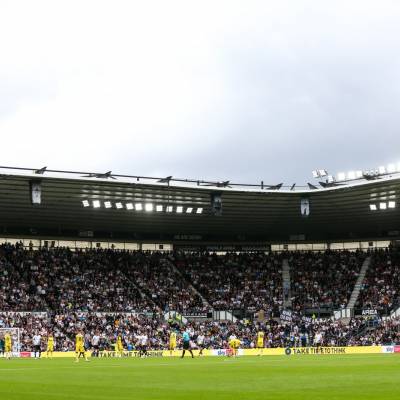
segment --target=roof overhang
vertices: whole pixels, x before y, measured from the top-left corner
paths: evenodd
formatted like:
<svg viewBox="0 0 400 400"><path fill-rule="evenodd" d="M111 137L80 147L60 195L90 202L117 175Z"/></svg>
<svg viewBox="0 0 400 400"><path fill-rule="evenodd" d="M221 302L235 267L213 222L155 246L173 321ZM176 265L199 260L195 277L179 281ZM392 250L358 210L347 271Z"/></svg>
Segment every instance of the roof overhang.
<svg viewBox="0 0 400 400"><path fill-rule="evenodd" d="M270 242L295 240L322 241L394 237L400 234L400 206L398 199L400 191L400 177L388 177L374 181L357 182L349 185L306 191L243 189L180 184L148 183L139 180L78 178L74 176L50 174L40 175L13 171L0 176L0 229L4 235L17 234L31 234L41 236L53 235L67 237L78 237L79 233L91 231L95 237L145 241L152 240L174 241L185 240L252 242L257 241ZM177 206L203 208L203 213L149 212L104 207L104 201L127 203L148 203L173 206L175 211ZM222 194L222 216L213 215L211 207L211 195L217 192ZM31 181L41 181L41 205L34 205L31 201ZM301 216L300 205L302 199L309 200L310 212L308 216ZM82 200L101 200L101 208L83 207ZM380 202L396 202L396 208L379 209ZM376 204L378 209L372 212L369 204Z"/></svg>

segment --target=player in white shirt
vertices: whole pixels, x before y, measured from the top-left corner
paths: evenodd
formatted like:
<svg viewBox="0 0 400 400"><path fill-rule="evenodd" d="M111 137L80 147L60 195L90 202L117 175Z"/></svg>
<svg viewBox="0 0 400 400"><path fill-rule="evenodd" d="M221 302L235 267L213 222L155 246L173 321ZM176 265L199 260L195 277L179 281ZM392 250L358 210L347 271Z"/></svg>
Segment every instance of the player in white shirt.
<svg viewBox="0 0 400 400"><path fill-rule="evenodd" d="M205 337L205 336L201 334L197 336L197 341L196 339L198 349L200 350L199 352L199 356L202 356L203 354L204 345Z"/></svg>
<svg viewBox="0 0 400 400"><path fill-rule="evenodd" d="M314 346L318 347L321 346L322 346L323 336L322 338L322 333L318 331L317 331L314 337Z"/></svg>
<svg viewBox="0 0 400 400"><path fill-rule="evenodd" d="M93 336L91 342L91 343L93 350L92 357L99 357L99 349L100 337L98 334L98 332L96 332Z"/></svg>
<svg viewBox="0 0 400 400"><path fill-rule="evenodd" d="M34 356L34 358L40 358L41 356L41 334L40 336L37 332L33 337L32 340Z"/></svg>
<svg viewBox="0 0 400 400"><path fill-rule="evenodd" d="M139 354L140 357L145 357L148 355L147 350L148 336L145 334L143 334L138 336Z"/></svg>

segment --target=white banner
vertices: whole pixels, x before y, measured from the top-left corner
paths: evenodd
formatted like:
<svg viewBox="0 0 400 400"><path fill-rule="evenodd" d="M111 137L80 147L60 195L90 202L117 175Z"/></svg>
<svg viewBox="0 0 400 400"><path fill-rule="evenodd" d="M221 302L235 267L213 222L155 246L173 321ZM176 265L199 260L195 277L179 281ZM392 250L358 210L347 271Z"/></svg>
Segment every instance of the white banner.
<svg viewBox="0 0 400 400"><path fill-rule="evenodd" d="M394 353L394 346L382 346L382 353Z"/></svg>

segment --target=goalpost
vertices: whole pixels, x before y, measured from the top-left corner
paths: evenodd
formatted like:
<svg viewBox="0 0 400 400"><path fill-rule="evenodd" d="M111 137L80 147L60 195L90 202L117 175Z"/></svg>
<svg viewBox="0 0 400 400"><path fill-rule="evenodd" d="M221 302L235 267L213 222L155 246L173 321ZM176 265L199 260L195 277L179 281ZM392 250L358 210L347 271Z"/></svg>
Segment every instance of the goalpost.
<svg viewBox="0 0 400 400"><path fill-rule="evenodd" d="M12 343L12 352L13 356L19 355L20 350L21 352L21 347L20 340L21 330L22 329L18 328L13 327L15 328L0 328L0 339L1 337L4 341L4 336L7 332L11 335ZM6 355L0 355L0 357L4 357Z"/></svg>

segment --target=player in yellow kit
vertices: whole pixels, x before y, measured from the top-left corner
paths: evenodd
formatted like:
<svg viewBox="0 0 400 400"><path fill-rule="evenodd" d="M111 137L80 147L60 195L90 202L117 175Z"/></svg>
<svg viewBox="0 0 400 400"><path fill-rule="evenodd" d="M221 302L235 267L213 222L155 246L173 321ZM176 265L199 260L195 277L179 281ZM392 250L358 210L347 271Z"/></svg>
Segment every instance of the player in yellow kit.
<svg viewBox="0 0 400 400"><path fill-rule="evenodd" d="M116 348L116 352L118 353L119 357L122 357L123 353L123 344L121 335L118 335L117 339Z"/></svg>
<svg viewBox="0 0 400 400"><path fill-rule="evenodd" d="M5 336L4 337L5 356L8 359L10 359L12 355L12 341L11 336L9 332L6 332Z"/></svg>
<svg viewBox="0 0 400 400"><path fill-rule="evenodd" d="M236 357L238 354L238 348L240 347L241 341L235 337L232 337L229 341L229 343L228 344L231 351L231 355L234 357Z"/></svg>
<svg viewBox="0 0 400 400"><path fill-rule="evenodd" d="M171 332L170 335L169 344L170 356L172 356L173 352L176 348L176 344L177 338L176 332Z"/></svg>
<svg viewBox="0 0 400 400"><path fill-rule="evenodd" d="M81 331L79 331L76 336L76 344L75 349L76 355L75 362L79 362L79 359L81 355L85 358L85 361L89 361L86 355L85 349L84 346L84 339L83 335Z"/></svg>
<svg viewBox="0 0 400 400"><path fill-rule="evenodd" d="M263 331L259 331L257 335L257 344L256 346L259 351L258 355L261 356L263 354L264 344L264 333Z"/></svg>
<svg viewBox="0 0 400 400"><path fill-rule="evenodd" d="M54 338L52 334L53 333L49 333L48 335L47 342L47 351L46 349L47 354L47 358L51 358L53 357L54 347Z"/></svg>

